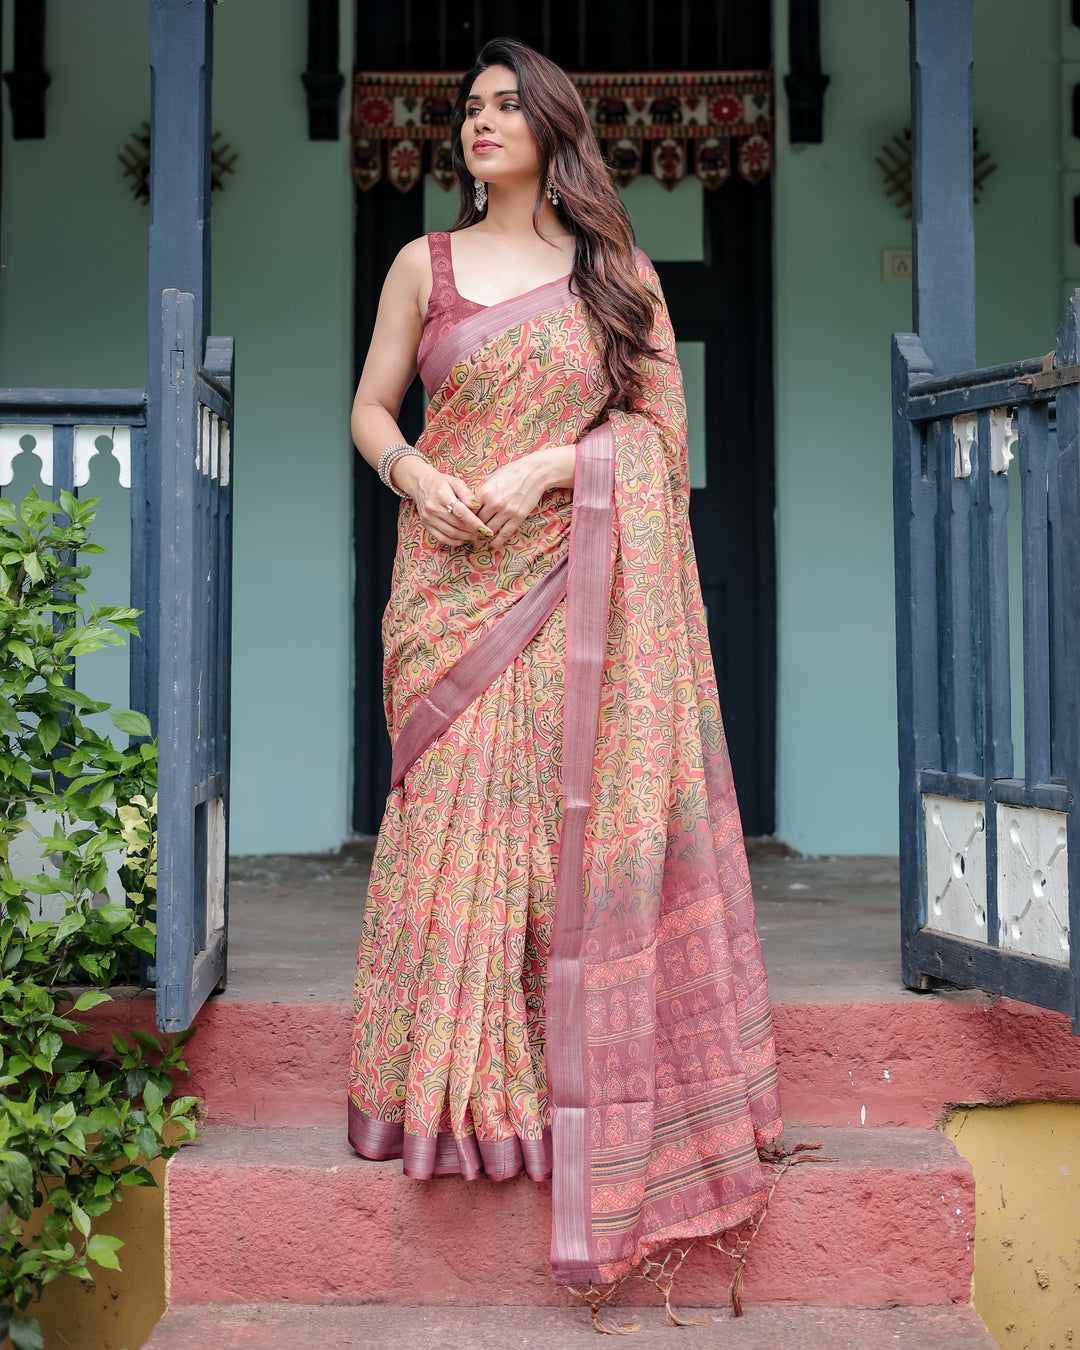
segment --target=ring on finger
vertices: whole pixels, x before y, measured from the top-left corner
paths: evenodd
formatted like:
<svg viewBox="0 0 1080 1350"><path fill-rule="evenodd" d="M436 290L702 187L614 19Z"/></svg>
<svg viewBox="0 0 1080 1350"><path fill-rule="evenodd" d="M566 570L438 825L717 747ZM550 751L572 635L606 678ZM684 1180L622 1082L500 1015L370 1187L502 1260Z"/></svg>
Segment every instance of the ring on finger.
<svg viewBox="0 0 1080 1350"><path fill-rule="evenodd" d="M445 509L449 514L453 515L455 503L452 501L445 505Z"/></svg>

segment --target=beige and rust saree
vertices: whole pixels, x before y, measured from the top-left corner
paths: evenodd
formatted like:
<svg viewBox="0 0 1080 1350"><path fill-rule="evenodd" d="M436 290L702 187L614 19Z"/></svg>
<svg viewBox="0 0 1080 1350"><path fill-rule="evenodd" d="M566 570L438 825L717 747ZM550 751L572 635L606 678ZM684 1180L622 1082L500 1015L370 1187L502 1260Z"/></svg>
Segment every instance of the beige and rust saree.
<svg viewBox="0 0 1080 1350"><path fill-rule="evenodd" d="M549 492L504 550L435 546L408 500L402 505L392 593L384 622L386 711L394 744L394 779L374 859L356 985L355 1045L350 1076L349 1139L367 1158L402 1158L406 1174L553 1178L553 1275L562 1284L611 1283L672 1240L727 1232L761 1211L767 1186L759 1151L775 1148L781 1131L769 1003L689 528L684 400L671 330L662 298L642 394L598 425L606 399L603 365L567 278L480 312L445 333L420 363L431 403L420 447L440 469L477 483L502 463L547 444L578 444L574 492ZM659 297L657 275L640 254L641 276Z"/></svg>

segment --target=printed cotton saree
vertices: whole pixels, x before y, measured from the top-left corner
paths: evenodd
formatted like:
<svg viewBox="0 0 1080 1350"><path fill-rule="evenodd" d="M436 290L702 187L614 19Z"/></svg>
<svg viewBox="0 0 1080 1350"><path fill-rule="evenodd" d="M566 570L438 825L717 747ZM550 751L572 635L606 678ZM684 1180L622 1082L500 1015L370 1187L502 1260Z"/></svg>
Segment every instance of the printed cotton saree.
<svg viewBox="0 0 1080 1350"><path fill-rule="evenodd" d="M438 468L478 484L500 464L548 444L577 444L574 492L550 491L504 549L441 547L429 539L408 499L402 504L392 593L384 621L386 712L395 750L394 782L376 849L357 973L355 1045L350 1076L349 1139L368 1158L402 1158L405 1174L553 1178L553 1273L560 1284L609 1284L672 1240L725 1233L762 1211L767 1175L759 1156L777 1148L781 1130L769 1002L689 528L685 411L673 337L655 271L640 253L641 277L660 300L644 386L631 405L606 415L604 370L583 309L566 278L476 314L445 333L419 362L431 402L420 448Z"/></svg>

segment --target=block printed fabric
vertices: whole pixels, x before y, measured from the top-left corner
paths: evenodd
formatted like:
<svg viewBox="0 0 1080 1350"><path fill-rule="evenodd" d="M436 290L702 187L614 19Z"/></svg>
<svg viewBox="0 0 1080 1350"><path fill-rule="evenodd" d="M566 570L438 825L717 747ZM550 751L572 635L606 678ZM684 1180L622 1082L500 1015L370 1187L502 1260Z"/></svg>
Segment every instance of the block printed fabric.
<svg viewBox="0 0 1080 1350"><path fill-rule="evenodd" d="M550 491L504 549L450 549L433 544L408 498L400 507L398 550L384 628L386 714L395 741L437 681L570 551L568 594L514 660L414 762L390 794L375 853L356 981L354 1050L349 1081L350 1141L367 1157L402 1157L407 1175L529 1176L553 1181L552 1267L560 1284L608 1284L675 1239L722 1234L761 1212L768 1184L759 1154L776 1149L782 1131L767 988L689 526L685 409L672 332L655 271L640 253L640 275L660 301L641 395L604 419L606 388L600 355L567 278L474 314L443 334L421 358L421 374L431 399L420 447L439 469L478 483L502 463L548 444L578 443L574 492Z"/></svg>
<svg viewBox="0 0 1080 1350"><path fill-rule="evenodd" d="M729 180L733 157L739 174L754 185L770 172L773 153L772 74L767 70L570 74L617 184L627 187L644 169L671 191L692 171L712 191ZM383 179L384 157L390 181L402 192L410 191L421 178L424 147L430 176L447 192L457 185L451 158L451 121L463 72L369 72L356 69L353 74L351 119L354 182L365 192Z"/></svg>

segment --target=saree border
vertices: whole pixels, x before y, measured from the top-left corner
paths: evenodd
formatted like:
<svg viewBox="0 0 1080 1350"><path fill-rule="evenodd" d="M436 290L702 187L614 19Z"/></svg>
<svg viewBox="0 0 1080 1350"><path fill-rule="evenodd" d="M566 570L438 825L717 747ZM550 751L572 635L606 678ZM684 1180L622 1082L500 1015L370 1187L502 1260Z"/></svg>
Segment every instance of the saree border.
<svg viewBox="0 0 1080 1350"><path fill-rule="evenodd" d="M479 1140L473 1132L456 1137L451 1131L440 1131L435 1136L423 1136L405 1131L403 1122L377 1120L367 1115L350 1099L348 1109L348 1137L350 1145L359 1156L371 1161L403 1160L403 1175L413 1179L426 1181L438 1176L461 1175L467 1180L475 1180L482 1176L497 1182L511 1179L524 1171L531 1181L539 1183L550 1179L552 1171L552 1151L550 1131L545 1129L540 1140L523 1139L515 1134L500 1140Z"/></svg>
<svg viewBox="0 0 1080 1350"><path fill-rule="evenodd" d="M567 559L563 555L549 571L503 614L422 698L399 733L393 747L391 791L399 786L414 763L490 686L519 656L551 615L566 593L567 581Z"/></svg>
<svg viewBox="0 0 1080 1350"><path fill-rule="evenodd" d="M431 398L446 382L455 366L479 348L486 345L510 329L524 322L537 319L572 302L575 298L570 285L571 278L569 273L562 278L542 285L520 295L487 307L453 327L437 341L431 351L418 365L418 372L428 394Z"/></svg>
<svg viewBox="0 0 1080 1350"><path fill-rule="evenodd" d="M589 1187L591 1156L586 1079L584 869L585 834L592 793L592 779L606 649L611 582L611 546L614 509L614 430L607 422L586 435L577 446L569 556L567 603L567 652L564 691L563 750L563 817L548 972L546 1015L546 1051L549 1099L552 1106L553 1183L552 1267L557 1283L593 1278L597 1269L592 1232Z"/></svg>

